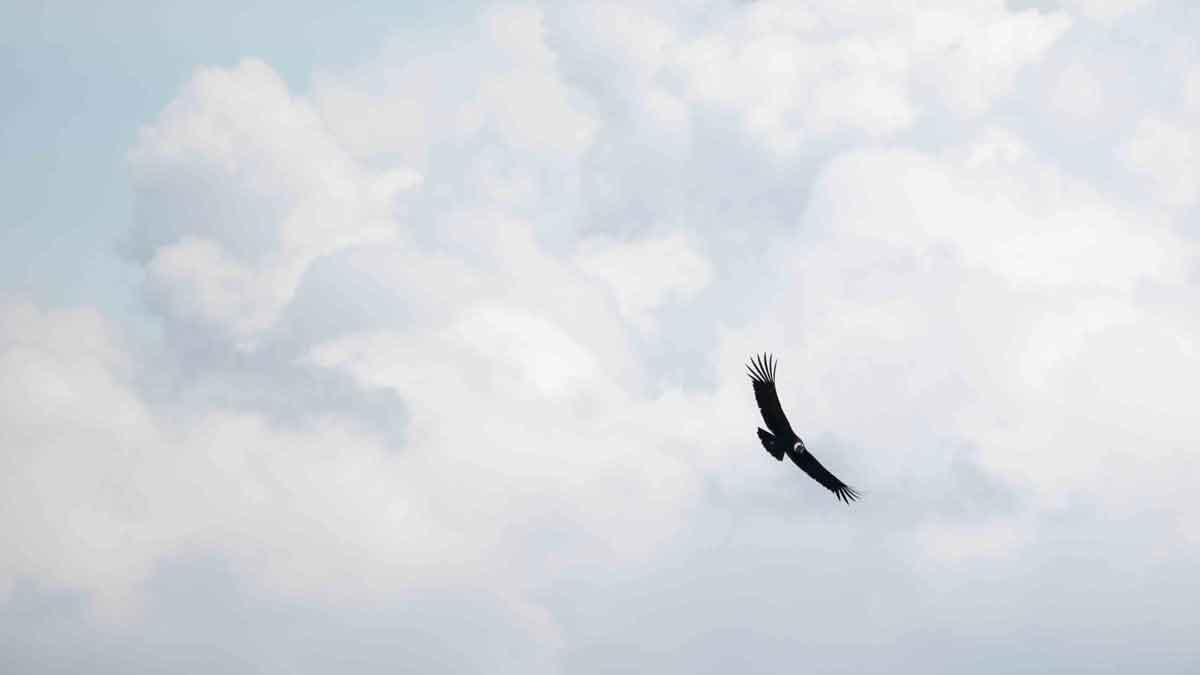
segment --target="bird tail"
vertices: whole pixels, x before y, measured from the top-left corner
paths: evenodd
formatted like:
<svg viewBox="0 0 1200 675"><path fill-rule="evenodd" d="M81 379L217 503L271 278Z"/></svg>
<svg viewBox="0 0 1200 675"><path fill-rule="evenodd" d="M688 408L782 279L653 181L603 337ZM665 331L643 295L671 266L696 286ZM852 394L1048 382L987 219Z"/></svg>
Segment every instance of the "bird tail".
<svg viewBox="0 0 1200 675"><path fill-rule="evenodd" d="M785 453L785 449L777 447L775 436L759 427L757 433L765 449L777 460L782 461Z"/></svg>

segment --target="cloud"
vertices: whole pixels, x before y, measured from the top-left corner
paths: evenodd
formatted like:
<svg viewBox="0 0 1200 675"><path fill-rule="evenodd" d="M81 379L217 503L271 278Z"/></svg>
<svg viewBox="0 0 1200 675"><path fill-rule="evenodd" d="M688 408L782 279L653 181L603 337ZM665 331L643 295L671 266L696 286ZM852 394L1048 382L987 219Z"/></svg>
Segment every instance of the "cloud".
<svg viewBox="0 0 1200 675"><path fill-rule="evenodd" d="M283 596L318 594L334 602L348 602L397 585L415 590L475 577L495 544L488 531L495 521L464 521L471 493L443 493L431 503L435 483L470 490L416 452L398 457L381 439L341 416L325 415L283 428L249 411L155 404L137 394L132 361L102 317L87 311L45 312L20 302L5 304L2 361L6 375L4 428L10 441L5 476L6 528L22 545L8 548L0 563L0 582L7 588L29 578L51 589L85 591L97 598L96 610L109 619L125 621L137 619L145 582L155 568L176 557L216 552L236 565L238 573Z"/></svg>
<svg viewBox="0 0 1200 675"><path fill-rule="evenodd" d="M374 61L346 72L321 72L315 79L313 97L332 133L358 158L397 157L412 166L424 167L440 143L467 143L480 136L495 137L512 150L532 154L549 163L576 159L589 145L599 123L573 102L571 92L557 73L557 56L545 44L542 12L534 6L522 3L498 5L481 12L465 25L450 28L437 39L458 42L458 49L448 50L442 45L428 45L415 29L390 43Z"/></svg>
<svg viewBox="0 0 1200 675"><path fill-rule="evenodd" d="M602 280L612 289L622 315L644 331L652 326L652 312L674 295L687 295L698 291L711 281L711 270L707 261L693 250L692 246L683 235L676 233L665 237L631 242L616 242L603 238L595 238L583 241L576 256L577 263L586 274Z"/></svg>
<svg viewBox="0 0 1200 675"><path fill-rule="evenodd" d="M201 69L155 123L143 130L129 158L138 202L137 222L128 248L147 268L147 291L168 318L212 330L249 347L270 326L291 298L305 269L314 259L348 245L390 237L396 228L390 207L396 195L419 184L420 176L404 171L373 172L361 166L338 145L308 101L293 97L277 74L263 62L247 60L232 70Z"/></svg>
<svg viewBox="0 0 1200 675"><path fill-rule="evenodd" d="M17 543L0 553L0 589L9 589L20 578L33 577L52 587L81 588L97 594L107 613L119 614L124 594L148 572L154 551L165 544L161 535L145 525L151 504L136 481L157 440L150 413L128 387L130 360L105 319L92 309L48 312L22 300L6 299L0 307L0 363L5 376L0 382L0 397L4 402L0 425L6 437L3 474L4 528Z"/></svg>
<svg viewBox="0 0 1200 675"><path fill-rule="evenodd" d="M198 643L227 645L230 670L429 672L777 671L798 664L818 672L893 672L897 662L932 672L1038 667L1189 672L1195 623L1185 593L1200 547L1192 402L1200 375L1200 328L1194 310L1197 244L1188 227L1188 74L1168 107L1145 101L1117 146L1100 133L1093 156L1050 137L1064 125L1093 121L1130 92L1067 33L1068 14L981 1L897 7L874 3L488 5L464 21L409 25L359 63L318 69L306 90L288 86L265 61L199 68L139 135L129 156L135 216L123 252L143 277L137 324L105 309L12 297L0 304L1 521L13 544L0 553L0 604L49 628L36 632L0 615L0 652L34 672L74 648L82 671L112 664L192 673ZM868 496L849 508L763 451L752 434L761 422L741 367L749 354L767 350L780 357L780 394L793 423L822 463ZM1136 175L1155 192L1147 200L1099 177Z"/></svg>
<svg viewBox="0 0 1200 675"><path fill-rule="evenodd" d="M1200 66L1193 65L1189 71L1184 83L1184 101L1186 109L1191 110L1200 110Z"/></svg>
<svg viewBox="0 0 1200 675"><path fill-rule="evenodd" d="M1050 100L1051 109L1062 116L1071 124L1077 125L1094 123L1103 115L1106 101L1104 82L1086 66L1079 63L1072 63L1064 68L1057 77Z"/></svg>
<svg viewBox="0 0 1200 675"><path fill-rule="evenodd" d="M1132 13L1149 4L1146 0L1065 0L1062 4L1090 19L1101 23L1110 24Z"/></svg>
<svg viewBox="0 0 1200 675"><path fill-rule="evenodd" d="M840 156L817 181L804 234L797 238L795 271L782 294L797 308L782 326L790 342L803 345L805 381L797 405L809 411L812 428L835 430L864 447L920 447L935 423L938 431L980 448L983 464L1016 482L1033 485L1050 501L1079 492L1128 507L1132 494L1147 498L1173 479L1166 475L1133 482L1121 465L1150 457L1170 458L1193 437L1177 406L1185 391L1160 385L1152 403L1134 413L1127 391L1150 397L1156 375L1169 361L1180 374L1197 368L1194 339L1197 329L1183 300L1170 293L1151 303L1143 295L1186 284L1196 253L1193 245L1147 214L1108 199L1042 161L1010 134L991 130L959 154L938 157L909 151L872 150Z"/></svg>
<svg viewBox="0 0 1200 675"><path fill-rule="evenodd" d="M1036 60L1066 29L1070 22L1063 13L1010 12L1000 3L932 3L912 13L861 4L850 10L835 2L809 5L763 2L736 9L716 9L679 20L661 11L617 3L588 5L554 15L554 41L564 49L568 72L599 62L599 52L618 63L604 62L642 104L669 127L687 123L689 107L702 106L732 111L741 118L747 131L774 152L789 153L822 138L851 132L882 137L909 128L923 111L914 100L915 92L927 90L956 115L977 116L1008 91L1021 67ZM686 33L676 26L694 26Z"/></svg>
<svg viewBox="0 0 1200 675"><path fill-rule="evenodd" d="M1147 117L1138 123L1131 137L1120 149L1121 158L1129 168L1144 178L1158 197L1170 206L1185 207L1193 203L1200 192L1200 137L1192 127L1183 126L1154 117Z"/></svg>

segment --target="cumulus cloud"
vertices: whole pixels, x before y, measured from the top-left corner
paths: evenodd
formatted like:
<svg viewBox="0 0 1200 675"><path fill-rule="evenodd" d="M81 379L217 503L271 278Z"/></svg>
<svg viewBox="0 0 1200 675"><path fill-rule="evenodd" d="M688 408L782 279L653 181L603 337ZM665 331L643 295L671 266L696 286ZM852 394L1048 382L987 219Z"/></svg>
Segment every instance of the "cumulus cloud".
<svg viewBox="0 0 1200 675"><path fill-rule="evenodd" d="M687 104L712 106L739 114L747 131L773 151L786 153L823 138L848 131L881 137L909 128L923 111L913 95L926 90L957 115L977 116L1009 90L1019 69L1037 59L1070 26L1066 15L1029 10L1010 12L1000 1L970 3L927 3L915 12L898 11L884 5L752 3L736 10L721 8L680 19L665 12L619 3L585 5L555 16L556 40L571 44L572 61L582 67L598 59L597 50L617 60L616 76L632 84L633 97L671 127L687 122Z"/></svg>
<svg viewBox="0 0 1200 675"><path fill-rule="evenodd" d="M345 72L323 72L315 79L314 98L332 133L356 156L370 158L397 157L414 166L425 166L439 143L465 143L478 136L494 136L510 147L551 162L575 159L587 148L599 124L572 100L572 94L557 72L557 55L546 46L542 12L530 4L503 4L480 13L471 23L449 29L449 35L439 35L437 40L456 42L456 49L445 49L445 44L431 44L416 31L410 31L387 46L375 61Z"/></svg>
<svg viewBox="0 0 1200 675"><path fill-rule="evenodd" d="M104 318L92 310L46 312L28 302L6 298L0 308L0 397L4 402L0 426L4 430L3 523L13 542L0 556L0 589L9 589L20 578L33 577L52 587L81 588L98 594L107 613L119 614L124 594L148 572L154 550L163 545L160 535L144 525L150 507L145 494L130 483L136 482L137 468L153 452L154 431L150 414L128 387L130 360Z"/></svg>
<svg viewBox="0 0 1200 675"><path fill-rule="evenodd" d="M1105 99L1105 89L1103 81L1086 66L1080 63L1071 63L1060 72L1053 86L1053 92L1049 102L1052 110L1061 115L1071 124L1079 125L1093 123L1104 113Z"/></svg>
<svg viewBox="0 0 1200 675"><path fill-rule="evenodd" d="M1108 24L1112 23L1128 15L1149 4L1148 0L1065 0L1062 4L1074 11L1081 14L1089 19Z"/></svg>
<svg viewBox="0 0 1200 675"><path fill-rule="evenodd" d="M409 505L391 477L398 467L378 441L335 419L319 420L303 429L278 429L256 415L229 410L207 412L155 407L137 394L133 360L104 319L90 311L44 312L25 303L9 304L4 312L5 430L11 441L5 493L13 508L4 510L14 520L5 528L20 537L22 545L5 550L3 582L31 577L51 586L97 593L104 613L121 617L136 607L138 587L155 565L180 553L219 549L248 563L246 571L281 589L314 588L334 574L350 579L339 566L353 560L367 561L362 546L404 547L419 540L418 549L445 554L441 533L393 526L402 521L414 525L422 519L421 508ZM420 555L385 555L391 574ZM361 529L383 526L393 536ZM353 578L369 572L359 568Z"/></svg>
<svg viewBox="0 0 1200 675"><path fill-rule="evenodd" d="M951 434L979 448L985 464L1052 497L1084 489L1094 498L1131 491L1147 496L1171 477L1116 486L1125 470L1097 462L1097 453L1131 462L1140 456L1170 456L1193 435L1176 408L1184 390L1164 389L1151 417L1127 409L1127 392L1151 390L1150 362L1127 368L1143 354L1174 361L1181 372L1195 368L1190 337L1196 331L1185 303L1163 300L1148 308L1143 295L1186 284L1197 251L1149 213L1130 210L1042 161L1011 134L991 130L961 152L939 157L908 151L874 150L845 155L833 162L818 181L797 253L804 260L786 294L798 307L791 338L803 344L811 384L805 402L819 428L844 429L851 439L868 447L918 447L936 418L939 434ZM1172 333L1184 340L1174 347L1146 348ZM862 425L856 416L863 407L873 410L871 425ZM825 413L839 417L818 423Z"/></svg>
<svg viewBox="0 0 1200 675"><path fill-rule="evenodd" d="M212 330L249 347L272 324L293 293L307 265L320 256L346 246L390 236L396 228L391 205L397 194L419 184L420 176L409 171L373 172L361 166L337 143L309 102L292 96L279 76L263 62L247 60L232 70L205 69L196 74L154 124L144 129L129 159L138 202L138 217L129 247L147 269L147 291L170 318Z"/></svg>
<svg viewBox="0 0 1200 675"><path fill-rule="evenodd" d="M316 316L345 301L326 286L352 290L371 281L394 286L361 322L305 349L292 368L345 371L366 389L398 392L409 422L403 449L359 419L314 403L307 416L272 417L255 397L276 396L226 365L211 374L166 364L173 381L139 392L156 375L136 372L114 385L108 368L97 367L97 378L116 393L100 397L128 403L139 411L135 458L119 443L96 447L94 459L125 477L119 486L152 504L136 520L142 546L109 551L33 550L29 561L8 571L8 582L29 576L54 586L111 594L111 611L130 610L149 571L175 556L217 551L243 575L283 595L362 598L365 591L472 582L492 562L508 569L486 585L518 614L539 613L498 581L519 588L534 582L523 546L546 547L522 522L565 533L572 550L597 551L617 559L644 557L679 518L698 479L684 461L620 425L640 400L622 389L637 380L623 325L662 304L661 294L690 290L705 281L707 263L680 239L663 240L683 263L646 302L633 300L627 317L609 300L615 280L587 274L569 257L557 258L536 239L534 224L512 213L511 191L487 189L454 208L431 215L431 229L405 229L393 212L401 191L437 204L415 172L387 167L340 134L338 110L317 112L306 96L293 95L268 65L250 60L229 70L202 70L142 135L130 158L140 213L128 247L145 265L149 306L165 324L209 330L219 346L249 351L254 375L288 387L298 380L271 360L299 321L296 306ZM546 99L524 99L540 87L565 106L548 51L526 42L537 39L541 16L527 7L487 13L479 20L495 49L516 64L477 77L471 134L496 134L516 151L546 151L531 162L562 162L563 143L587 142L588 120L564 106L556 119L513 117L513 95L540 113ZM88 532L72 527L51 533L78 546L117 539L129 523L115 522ZM120 580L41 573L57 557L77 560L81 570L122 570ZM81 501L56 492L45 517L56 523ZM146 350L145 359L187 359L170 331L162 351ZM497 175L486 165L469 173L463 189L496 185ZM433 131L445 142L472 144L456 126ZM338 264L339 278L308 276L315 263ZM620 494L654 494L654 508L634 500L615 510ZM74 359L72 350L96 342L77 332L61 358ZM114 339L105 349L130 362L129 347ZM62 384L66 392L96 388L76 376ZM396 327L387 312L409 312L417 321ZM65 462L79 442L56 449ZM593 429L589 444L574 440L583 429ZM429 108L429 119L440 121L445 110ZM52 314L42 333L59 331Z"/></svg>
<svg viewBox="0 0 1200 675"><path fill-rule="evenodd" d="M1198 245L1188 232L1191 79L1171 109L1149 111L1104 158L1144 180L1158 200L1136 199L1077 174L1031 123L1048 109L1082 123L1124 93L1063 36L1073 24L1065 13L975 2L845 3L490 5L454 26L406 28L360 64L318 70L306 91L290 87L263 61L199 68L139 135L129 155L135 214L123 251L143 272L144 331L95 308L64 309L14 296L0 304L1 521L13 544L0 552L0 601L33 616L58 613L63 644L99 644L89 661L189 672L184 643L205 635L263 671L420 668L427 672L780 671L797 663L822 672L894 672L897 662L938 673L1050 663L1063 670L1145 667L1188 673L1195 621L1181 593L1200 551L1192 406L1200 376L1200 323L1193 312ZM825 465L868 495L848 509L755 443L759 419L741 367L747 355L770 349L780 356L780 393L793 424ZM1055 88L1022 82L1054 45L1066 51ZM1 648L41 671L55 649L33 637ZM92 609L129 632L103 638L79 606ZM1088 7L1115 16L1116 2Z"/></svg>
<svg viewBox="0 0 1200 675"><path fill-rule="evenodd" d="M1187 110L1193 111L1200 110L1200 66L1192 66L1186 77L1184 84L1184 101Z"/></svg>
<svg viewBox="0 0 1200 675"><path fill-rule="evenodd" d="M1188 206L1193 203L1200 192L1200 135L1194 127L1181 125L1155 117L1147 117L1139 122L1132 135L1120 150L1121 156L1128 167L1145 178L1156 195L1168 205L1176 207Z"/></svg>
<svg viewBox="0 0 1200 675"><path fill-rule="evenodd" d="M711 269L706 259L699 255L682 235L677 233L666 237L630 242L614 242L600 237L582 241L576 260L586 274L602 280L611 288L623 316L644 330L651 327L653 310L669 300L672 295L686 295L699 290L711 281Z"/></svg>

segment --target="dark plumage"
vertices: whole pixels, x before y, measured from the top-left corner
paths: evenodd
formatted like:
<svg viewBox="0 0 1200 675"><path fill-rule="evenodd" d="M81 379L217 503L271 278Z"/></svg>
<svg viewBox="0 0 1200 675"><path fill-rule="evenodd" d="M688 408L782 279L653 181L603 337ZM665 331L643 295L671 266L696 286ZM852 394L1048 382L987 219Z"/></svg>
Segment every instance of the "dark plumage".
<svg viewBox="0 0 1200 675"><path fill-rule="evenodd" d="M755 357L747 366L752 382L755 398L769 432L759 427L757 433L765 449L777 460L782 461L785 454L803 471L823 486L833 492L838 499L848 503L860 498L860 494L854 489L842 482L820 464L814 456L808 452L802 440L792 429L782 409L775 383L776 363L769 353Z"/></svg>

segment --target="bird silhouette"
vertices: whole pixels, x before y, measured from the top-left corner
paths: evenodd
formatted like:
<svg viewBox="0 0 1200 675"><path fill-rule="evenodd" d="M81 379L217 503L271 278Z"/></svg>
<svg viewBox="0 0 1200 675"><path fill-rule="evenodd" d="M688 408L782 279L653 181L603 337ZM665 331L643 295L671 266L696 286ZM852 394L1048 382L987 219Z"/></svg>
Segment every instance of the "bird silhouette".
<svg viewBox="0 0 1200 675"><path fill-rule="evenodd" d="M803 441L792 429L782 408L775 385L776 362L770 354L763 354L753 358L747 366L748 373L752 381L755 398L765 423L769 431L758 427L757 433L764 447L776 460L781 461L785 454L803 471L834 494L840 500L847 503L861 498L860 493L844 483L823 467L807 449Z"/></svg>

